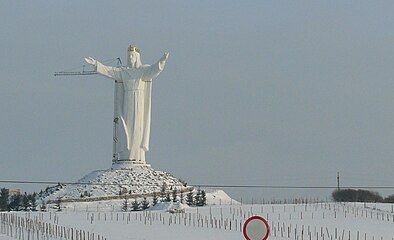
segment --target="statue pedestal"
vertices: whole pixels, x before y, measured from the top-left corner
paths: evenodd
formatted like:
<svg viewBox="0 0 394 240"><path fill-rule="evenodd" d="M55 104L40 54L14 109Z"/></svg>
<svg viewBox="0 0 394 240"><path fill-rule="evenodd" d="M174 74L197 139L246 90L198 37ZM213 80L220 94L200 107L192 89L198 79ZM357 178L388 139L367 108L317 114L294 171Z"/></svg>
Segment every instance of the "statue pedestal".
<svg viewBox="0 0 394 240"><path fill-rule="evenodd" d="M147 168L151 168L151 165L149 164L143 163L139 163L131 161L114 161L112 164L111 169L114 170L131 170L137 168L145 167Z"/></svg>

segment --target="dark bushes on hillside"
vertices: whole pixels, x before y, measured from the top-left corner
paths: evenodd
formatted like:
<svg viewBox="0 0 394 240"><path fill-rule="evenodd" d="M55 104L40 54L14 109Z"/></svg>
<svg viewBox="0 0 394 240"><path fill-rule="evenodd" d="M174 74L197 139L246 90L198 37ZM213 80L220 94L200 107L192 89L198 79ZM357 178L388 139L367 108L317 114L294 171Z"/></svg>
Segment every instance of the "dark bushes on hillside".
<svg viewBox="0 0 394 240"><path fill-rule="evenodd" d="M343 202L383 202L383 198L382 197L379 193L371 191L359 189L339 189L341 190L336 190L332 193L332 197L334 201Z"/></svg>
<svg viewBox="0 0 394 240"><path fill-rule="evenodd" d="M389 203L394 203L394 194L392 195L390 195L384 199L384 202Z"/></svg>

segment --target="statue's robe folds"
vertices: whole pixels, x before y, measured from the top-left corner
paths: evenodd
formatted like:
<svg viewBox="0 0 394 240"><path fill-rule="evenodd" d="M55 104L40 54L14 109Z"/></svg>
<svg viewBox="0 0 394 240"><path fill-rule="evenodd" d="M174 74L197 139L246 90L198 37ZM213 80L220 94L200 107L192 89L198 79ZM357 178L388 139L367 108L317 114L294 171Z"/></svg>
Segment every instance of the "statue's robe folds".
<svg viewBox="0 0 394 240"><path fill-rule="evenodd" d="M118 161L133 161L134 163L145 164L145 152L149 150L149 145L151 118L151 102L152 80L160 74L165 65L159 61L153 65L144 65L137 68L115 67L104 65L97 61L96 71L102 75L115 80L115 125L115 131L116 139L114 139L117 158Z"/></svg>

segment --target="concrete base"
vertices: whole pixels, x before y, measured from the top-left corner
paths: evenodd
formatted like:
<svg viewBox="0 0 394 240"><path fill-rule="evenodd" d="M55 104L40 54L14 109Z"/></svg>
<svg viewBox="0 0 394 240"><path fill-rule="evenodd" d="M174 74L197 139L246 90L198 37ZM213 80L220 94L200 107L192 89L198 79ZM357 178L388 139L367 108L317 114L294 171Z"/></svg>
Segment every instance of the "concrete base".
<svg viewBox="0 0 394 240"><path fill-rule="evenodd" d="M137 168L142 168L146 167L147 168L151 168L151 165L149 164L143 163L138 163L131 161L114 161L112 164L111 169L114 170L131 170Z"/></svg>

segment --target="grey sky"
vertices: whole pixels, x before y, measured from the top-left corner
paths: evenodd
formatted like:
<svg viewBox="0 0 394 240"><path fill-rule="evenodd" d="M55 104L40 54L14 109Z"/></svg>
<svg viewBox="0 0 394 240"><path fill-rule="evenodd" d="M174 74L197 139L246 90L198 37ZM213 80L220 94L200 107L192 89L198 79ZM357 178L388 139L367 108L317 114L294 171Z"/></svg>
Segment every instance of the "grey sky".
<svg viewBox="0 0 394 240"><path fill-rule="evenodd" d="M89 56L102 60L120 57L125 60L127 45L132 44L140 47L143 63L151 64L158 60L166 50L170 55L166 68L154 84L151 138L151 147L146 158L153 168L170 172L190 183L201 184L313 185L336 185L336 171L340 171L343 185L394 185L392 174L394 154L394 81L394 22L393 1L140 1L0 1L0 54L1 85L0 90L0 179L74 181L95 169L110 168L112 148L113 82L100 76L72 77L54 77L53 72L84 65L83 58ZM302 191L264 190L252 194L250 189L238 190L228 189L235 196L266 197L300 195ZM328 196L331 190L307 190L310 196ZM38 186L23 186L24 190L29 191ZM380 191L384 196L393 190Z"/></svg>

